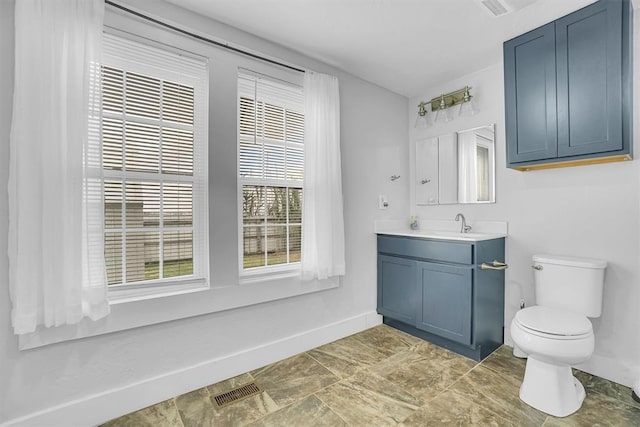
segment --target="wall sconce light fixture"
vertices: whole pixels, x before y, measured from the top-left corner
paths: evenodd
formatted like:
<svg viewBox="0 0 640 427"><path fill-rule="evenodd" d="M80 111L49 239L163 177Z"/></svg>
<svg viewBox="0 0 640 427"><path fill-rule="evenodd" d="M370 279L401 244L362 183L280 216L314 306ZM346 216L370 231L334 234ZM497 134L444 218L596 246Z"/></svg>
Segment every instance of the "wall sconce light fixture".
<svg viewBox="0 0 640 427"><path fill-rule="evenodd" d="M472 101L472 97L469 92L470 87L466 86L463 93L463 97L462 101L459 105L458 116L468 116L476 114L476 106L474 101Z"/></svg>
<svg viewBox="0 0 640 427"><path fill-rule="evenodd" d="M436 114L434 121L437 123L444 123L449 121L450 119L446 111L447 107L444 97L444 95L443 94L440 98L437 109ZM433 105L432 103L432 107L433 109Z"/></svg>
<svg viewBox="0 0 640 427"><path fill-rule="evenodd" d="M415 127L425 127L430 125L427 118L428 111L427 106L431 105L431 112L436 111L434 122L439 123L443 123L452 119L455 113L460 116L466 116L473 115L478 111L470 91L471 87L465 86L464 88L445 94L439 96L432 99L428 102L421 101L418 106L418 116L416 120ZM459 106L456 112L448 109L454 106Z"/></svg>
<svg viewBox="0 0 640 427"><path fill-rule="evenodd" d="M428 122L428 118L427 116L428 112L426 106L429 104L423 101L418 104L418 114L414 127L418 128L421 127L427 127L431 124Z"/></svg>

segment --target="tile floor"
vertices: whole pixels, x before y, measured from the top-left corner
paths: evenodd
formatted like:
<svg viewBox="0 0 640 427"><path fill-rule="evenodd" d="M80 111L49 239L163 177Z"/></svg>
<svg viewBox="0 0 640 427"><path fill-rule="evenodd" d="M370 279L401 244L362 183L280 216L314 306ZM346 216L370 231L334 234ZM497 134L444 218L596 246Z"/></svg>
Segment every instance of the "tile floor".
<svg viewBox="0 0 640 427"><path fill-rule="evenodd" d="M450 425L513 426L640 426L640 405L632 400L630 389L580 371L575 372L587 391L587 397L579 412L565 418L554 418L534 409L519 401L518 392L526 361L512 357L511 347L503 346L483 361L478 363L384 325L373 328L217 384L196 390L111 421L104 425L111 427L130 426L369 426L401 425L406 426ZM263 387L264 392L217 410L211 405L211 395L255 380Z"/></svg>

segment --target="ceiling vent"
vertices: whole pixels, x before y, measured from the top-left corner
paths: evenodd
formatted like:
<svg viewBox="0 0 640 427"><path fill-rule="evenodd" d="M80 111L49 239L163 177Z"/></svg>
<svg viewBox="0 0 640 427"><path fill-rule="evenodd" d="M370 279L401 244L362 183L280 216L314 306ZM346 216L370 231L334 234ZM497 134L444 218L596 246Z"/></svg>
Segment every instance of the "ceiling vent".
<svg viewBox="0 0 640 427"><path fill-rule="evenodd" d="M485 10L489 12L492 16L497 17L519 10L532 4L538 0L477 0L483 6Z"/></svg>

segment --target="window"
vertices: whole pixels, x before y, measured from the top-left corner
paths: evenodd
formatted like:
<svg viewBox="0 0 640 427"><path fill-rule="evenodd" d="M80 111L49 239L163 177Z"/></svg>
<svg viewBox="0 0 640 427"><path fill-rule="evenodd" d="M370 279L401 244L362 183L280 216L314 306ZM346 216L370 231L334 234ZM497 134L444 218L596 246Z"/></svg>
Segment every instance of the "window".
<svg viewBox="0 0 640 427"><path fill-rule="evenodd" d="M242 195L240 213L242 217L241 235L242 271L247 273L298 267L301 254L302 210L304 163L304 104L302 87L242 70L238 76L239 140L239 181Z"/></svg>
<svg viewBox="0 0 640 427"><path fill-rule="evenodd" d="M109 292L134 288L150 289L151 295L173 283L208 285L207 178L207 142L206 138L208 74L206 61L172 51L167 51L108 34L104 35L104 59L102 71L102 156L104 177L105 255Z"/></svg>

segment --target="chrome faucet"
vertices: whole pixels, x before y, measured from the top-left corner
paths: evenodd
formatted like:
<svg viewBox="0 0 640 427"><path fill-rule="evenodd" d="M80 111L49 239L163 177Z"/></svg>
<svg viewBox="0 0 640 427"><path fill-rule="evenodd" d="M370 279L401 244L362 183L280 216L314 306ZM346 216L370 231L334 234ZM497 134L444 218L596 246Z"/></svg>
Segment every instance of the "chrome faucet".
<svg viewBox="0 0 640 427"><path fill-rule="evenodd" d="M466 224L466 221L464 216L462 213L458 213L455 218L455 221L459 221L462 220L461 229L460 233L468 233L472 228L472 227Z"/></svg>

